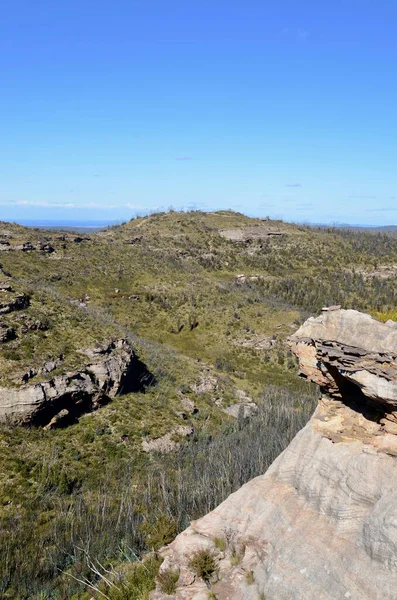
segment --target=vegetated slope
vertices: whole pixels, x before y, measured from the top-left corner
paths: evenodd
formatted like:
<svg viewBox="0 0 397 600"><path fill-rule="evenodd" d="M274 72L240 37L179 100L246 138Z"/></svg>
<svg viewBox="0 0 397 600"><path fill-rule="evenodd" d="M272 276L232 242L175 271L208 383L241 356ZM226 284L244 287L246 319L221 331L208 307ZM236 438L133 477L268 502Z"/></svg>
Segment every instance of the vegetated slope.
<svg viewBox="0 0 397 600"><path fill-rule="evenodd" d="M37 428L0 427L1 490L0 495L1 532L0 591L7 598L32 598L43 592L53 598L69 598L82 592L78 580L93 576L87 558L110 565L171 539L178 529L210 509L247 479L263 471L263 464L274 458L273 445L259 449L266 457L249 466L249 452L243 432L262 420L233 419L223 410L249 395L272 420L277 419L271 407L281 392L272 386L284 386L282 405L289 416L278 429L277 453L284 447L309 416L315 395L296 379L296 362L284 342L304 317L325 305L338 303L370 312L384 320L395 317L397 240L390 236L330 229L313 229L274 221L254 219L226 211L217 213L173 213L152 215L90 235L32 230L6 223L0 226L0 257L3 287L0 302L3 341L0 345L1 387L14 387L46 380L56 372L77 370L81 361L80 349L126 337L158 383L143 393L121 395L95 413L82 416L77 424L50 432ZM144 453L142 442L167 436L166 445L175 447L185 432L192 433L185 449L166 457ZM241 433L240 452L232 464L217 445L221 432L227 449ZM205 466L215 451L221 456L222 474ZM200 483L186 475L196 468L206 476ZM43 365L53 362L56 371L46 372ZM301 400L305 392L310 395L303 407ZM155 530L160 530L159 539L152 541ZM230 475L240 471L235 481Z"/></svg>

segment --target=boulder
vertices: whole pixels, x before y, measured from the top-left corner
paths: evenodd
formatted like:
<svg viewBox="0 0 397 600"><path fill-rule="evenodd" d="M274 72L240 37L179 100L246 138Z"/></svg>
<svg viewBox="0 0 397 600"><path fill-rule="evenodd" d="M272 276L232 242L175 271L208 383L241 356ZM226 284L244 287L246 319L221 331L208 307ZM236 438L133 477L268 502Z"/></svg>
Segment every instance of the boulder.
<svg viewBox="0 0 397 600"><path fill-rule="evenodd" d="M194 428L192 424L188 424L186 425L179 425L174 427L167 433L161 437L152 439L148 438L142 440L142 450L147 453L154 452L165 454L178 450L181 445L181 440L194 434Z"/></svg>
<svg viewBox="0 0 397 600"><path fill-rule="evenodd" d="M150 599L198 600L208 598L209 588L190 568L191 555L204 546L216 559L216 573L210 590L218 600L344 600L397 600L397 394L397 330L364 314L336 307L306 321L288 342L299 359L302 375L320 386L323 395L311 420L264 474L247 483L212 512L195 522L159 553L164 557L163 569L178 569L180 576L175 594L168 596L158 588L151 593Z"/></svg>
<svg viewBox="0 0 397 600"><path fill-rule="evenodd" d="M16 333L14 328L0 322L0 343L4 343L15 338L16 337Z"/></svg>

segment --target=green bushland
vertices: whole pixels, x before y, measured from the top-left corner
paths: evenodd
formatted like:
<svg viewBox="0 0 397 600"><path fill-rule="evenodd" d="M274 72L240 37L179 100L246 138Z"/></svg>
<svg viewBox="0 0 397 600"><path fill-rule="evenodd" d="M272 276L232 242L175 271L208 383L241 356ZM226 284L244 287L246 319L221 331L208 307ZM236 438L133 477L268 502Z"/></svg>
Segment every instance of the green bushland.
<svg viewBox="0 0 397 600"><path fill-rule="evenodd" d="M86 580L102 586L100 591L115 599L116 590L91 569L96 560L107 570L123 573L123 581L143 579L149 589L156 574L149 575L137 559L167 543L192 520L207 512L249 479L264 472L311 415L317 392L297 379L297 364L284 341L308 315L317 313L325 303L366 310L381 320L397 317L395 278L383 276L381 267L397 265L397 238L390 235L308 227L251 218L227 211L156 214L77 239L73 233L32 230L9 224L0 224L0 236L5 229L12 245L25 241L50 243L56 252L1 252L2 281L9 278L16 293L29 296L30 307L0 316L3 324L15 330L16 337L0 344L0 385L19 386L28 370L39 370L45 361L58 360L57 370L31 378L32 383L63 371L78 369L85 359L80 350L117 337L127 337L159 383L145 392L120 396L97 412L82 416L77 424L50 432L33 427L0 426L0 597L13 599L44 598L55 600L83 597ZM159 437L187 421L181 414L181 394L194 402L199 412L186 418L194 425L194 434L178 451L166 456L142 453L142 439ZM248 421L230 419L213 400L222 399L225 405L235 402L235 386L253 397L259 406L259 415ZM236 242L221 236L221 230L249 227L282 230L286 235ZM218 380L217 392L198 394L191 389L206 370ZM248 345L262 336L272 341L272 348L259 351ZM131 582L130 598L146 599L148 591ZM242 283L235 278L240 274L257 277ZM89 598L102 596L88 587Z"/></svg>
<svg viewBox="0 0 397 600"><path fill-rule="evenodd" d="M77 582L87 578L95 578L87 563L86 557L99 561L107 567L118 564L127 558L131 560L172 540L176 533L184 529L190 521L211 510L249 479L264 472L306 422L312 413L316 399L315 390L309 396L302 393L284 391L277 387L266 389L261 400L258 415L250 421L227 421L217 435L202 432L182 446L181 450L171 455L142 456L138 459L121 460L116 456L111 460L107 457L107 467L104 473L87 463L85 474L76 486L65 488L63 480L56 485L48 485L19 516L4 517L0 541L5 553L0 564L0 579L6 586L1 592L15 598L28 598L40 593L46 593L49 597L70 598L83 587ZM41 521L34 527L29 526L36 515L41 515ZM72 469L68 476L76 476ZM47 457L43 456L42 462L47 463Z"/></svg>

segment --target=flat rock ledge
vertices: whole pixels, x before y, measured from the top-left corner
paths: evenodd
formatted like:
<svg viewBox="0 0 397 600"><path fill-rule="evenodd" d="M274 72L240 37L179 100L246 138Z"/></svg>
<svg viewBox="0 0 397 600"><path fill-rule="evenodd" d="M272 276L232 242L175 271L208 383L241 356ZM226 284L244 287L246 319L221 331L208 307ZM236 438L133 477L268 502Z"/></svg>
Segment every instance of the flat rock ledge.
<svg viewBox="0 0 397 600"><path fill-rule="evenodd" d="M159 553L165 558L160 571L175 570L179 575L175 593L167 596L159 586L151 593L150 600L206 600L211 597L223 600L397 600L397 330L394 323L383 324L364 314L335 307L306 321L289 341L291 348L299 358L302 375L320 386L322 397L311 420L265 473L246 484L209 514L195 522ZM217 567L208 581L203 581L190 567L191 556L203 548L213 555Z"/></svg>
<svg viewBox="0 0 397 600"><path fill-rule="evenodd" d="M99 346L93 349L81 350L83 366L77 371L58 374L45 381L13 387L0 387L0 422L12 424L33 424L40 425L47 429L72 423L82 414L96 409L117 395L140 390L154 382L154 378L139 360L129 342L123 338L103 346Z"/></svg>

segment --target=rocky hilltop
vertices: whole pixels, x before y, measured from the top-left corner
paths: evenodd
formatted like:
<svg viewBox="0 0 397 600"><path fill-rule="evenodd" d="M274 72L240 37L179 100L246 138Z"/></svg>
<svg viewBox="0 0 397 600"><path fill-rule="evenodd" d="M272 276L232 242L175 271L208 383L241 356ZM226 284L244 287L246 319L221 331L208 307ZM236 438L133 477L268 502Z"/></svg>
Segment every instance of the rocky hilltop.
<svg viewBox="0 0 397 600"><path fill-rule="evenodd" d="M250 481L209 514L194 523L161 551L164 561L160 569L157 589L151 595L151 600L170 598L204 600L208 598L265 600L391 600L397 598L397 375L397 323L381 323L363 313L331 307L316 318L309 318L289 340L290 346L299 359L301 374L321 387L322 395L313 417L265 474ZM171 595L169 583L177 581Z"/></svg>

